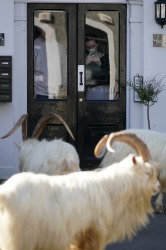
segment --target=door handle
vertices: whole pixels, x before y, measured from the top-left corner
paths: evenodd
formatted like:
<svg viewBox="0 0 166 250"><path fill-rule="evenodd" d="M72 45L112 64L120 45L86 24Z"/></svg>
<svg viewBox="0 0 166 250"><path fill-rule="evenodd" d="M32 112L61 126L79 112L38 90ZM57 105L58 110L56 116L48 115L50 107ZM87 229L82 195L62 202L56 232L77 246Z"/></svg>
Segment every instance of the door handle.
<svg viewBox="0 0 166 250"><path fill-rule="evenodd" d="M84 72L85 66L83 65L78 65L78 92L84 92L85 86L85 79Z"/></svg>
<svg viewBox="0 0 166 250"><path fill-rule="evenodd" d="M83 85L82 79L83 80L82 78L83 74L83 72L79 72L80 76L80 85Z"/></svg>

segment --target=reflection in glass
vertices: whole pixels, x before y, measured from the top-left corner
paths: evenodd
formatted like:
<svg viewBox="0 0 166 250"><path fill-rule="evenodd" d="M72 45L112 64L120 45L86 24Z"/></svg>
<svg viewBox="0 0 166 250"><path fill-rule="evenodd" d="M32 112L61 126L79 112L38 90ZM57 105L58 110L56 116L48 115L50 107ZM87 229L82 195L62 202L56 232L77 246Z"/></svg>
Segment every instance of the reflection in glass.
<svg viewBox="0 0 166 250"><path fill-rule="evenodd" d="M114 100L118 98L119 87L117 83L116 79L118 79L118 56L119 50L118 46L119 42L118 31L118 24L119 18L118 13L111 11L87 11L86 15L85 36L85 49L86 81L86 100ZM114 41L116 41L116 47Z"/></svg>
<svg viewBox="0 0 166 250"><path fill-rule="evenodd" d="M61 99L67 98L67 57L66 48L67 44L66 31L66 13L63 11L57 11L51 12L47 11L35 11L34 24L34 38L35 36L34 45L34 95L36 99ZM61 30L58 31L58 22L61 23Z"/></svg>

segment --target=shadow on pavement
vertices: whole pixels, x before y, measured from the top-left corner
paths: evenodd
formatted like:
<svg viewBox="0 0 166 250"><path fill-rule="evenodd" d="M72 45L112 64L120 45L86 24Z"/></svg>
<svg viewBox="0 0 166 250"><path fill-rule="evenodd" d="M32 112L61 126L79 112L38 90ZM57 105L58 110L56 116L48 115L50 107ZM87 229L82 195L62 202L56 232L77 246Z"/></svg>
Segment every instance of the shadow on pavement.
<svg viewBox="0 0 166 250"><path fill-rule="evenodd" d="M138 232L138 234L130 241L124 241L121 243L108 245L105 249L106 250L165 250L166 248L166 213L162 214L156 214L155 212L154 217L150 217L150 221L146 228L145 228ZM166 199L164 194L164 208L166 204Z"/></svg>

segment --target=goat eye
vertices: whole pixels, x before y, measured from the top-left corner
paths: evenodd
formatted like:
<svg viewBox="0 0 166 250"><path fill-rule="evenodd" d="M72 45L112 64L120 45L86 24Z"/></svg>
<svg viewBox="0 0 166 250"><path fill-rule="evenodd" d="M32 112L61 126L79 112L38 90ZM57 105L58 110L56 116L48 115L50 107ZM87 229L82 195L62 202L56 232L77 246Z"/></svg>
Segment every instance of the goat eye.
<svg viewBox="0 0 166 250"><path fill-rule="evenodd" d="M136 157L134 156L133 155L132 160L133 164L136 165L137 161L136 162Z"/></svg>

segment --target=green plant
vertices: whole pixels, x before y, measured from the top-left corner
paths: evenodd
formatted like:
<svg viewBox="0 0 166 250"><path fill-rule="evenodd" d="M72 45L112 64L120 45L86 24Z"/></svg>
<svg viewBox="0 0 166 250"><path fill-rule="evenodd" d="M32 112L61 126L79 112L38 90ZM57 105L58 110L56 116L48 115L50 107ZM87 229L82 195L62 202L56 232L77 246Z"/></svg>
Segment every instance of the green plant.
<svg viewBox="0 0 166 250"><path fill-rule="evenodd" d="M164 89L164 85L162 85L162 80L163 82L164 77L160 78L159 79L157 75L153 77L143 81L143 77L138 74L136 75L138 80L137 86L134 81L133 83L132 81L128 82L127 83L131 89L132 89L137 93L140 100L147 108L147 116L148 126L149 130L151 128L150 123L150 107L155 104L158 100L158 96Z"/></svg>

